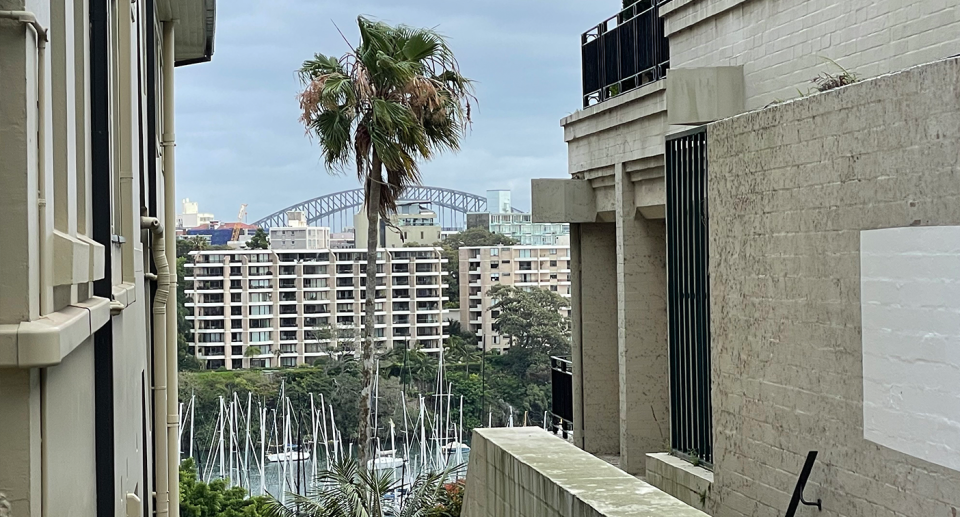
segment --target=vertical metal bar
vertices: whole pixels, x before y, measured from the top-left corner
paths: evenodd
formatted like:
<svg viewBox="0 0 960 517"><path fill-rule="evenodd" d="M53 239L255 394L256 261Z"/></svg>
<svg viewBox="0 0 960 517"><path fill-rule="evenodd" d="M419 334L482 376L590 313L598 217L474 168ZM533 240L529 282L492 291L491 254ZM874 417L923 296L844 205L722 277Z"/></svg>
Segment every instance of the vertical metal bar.
<svg viewBox="0 0 960 517"><path fill-rule="evenodd" d="M675 187L675 155L674 151L676 142L668 139L665 143L666 222L667 228L667 259L668 303L668 354L671 425L671 448L676 448L677 443L678 429L676 417L677 397L677 389L676 356L675 347L677 338L675 328L676 311L675 304L676 299L675 264L675 238L674 234L675 220L674 212L676 204L673 198Z"/></svg>
<svg viewBox="0 0 960 517"><path fill-rule="evenodd" d="M703 378L700 366L703 358L703 348L704 330L701 324L703 287L701 275L702 267L702 230L700 214L702 160L700 156L700 134L691 135L692 149L692 158L694 163L693 176L693 186L691 200L692 223L691 232L694 242L694 248L693 259L695 268L693 272L694 292L693 300L694 304L692 316L696 330L695 343L696 354L695 363L691 365L693 381L695 385L696 400L692 409L696 417L697 424L694 430L697 444L696 449L702 458L706 452L702 432L704 425L704 416L700 410L703 403Z"/></svg>
<svg viewBox="0 0 960 517"><path fill-rule="evenodd" d="M701 152L703 164L702 174L703 198L701 205L704 237L703 242L703 250L704 306L703 322L705 334L705 351L703 367L703 376L706 382L704 411L706 418L704 429L708 453L707 461L713 462L713 428L712 421L711 348L710 304L709 265L709 216L708 203L709 175L708 146L707 133L705 130L702 135L702 145Z"/></svg>

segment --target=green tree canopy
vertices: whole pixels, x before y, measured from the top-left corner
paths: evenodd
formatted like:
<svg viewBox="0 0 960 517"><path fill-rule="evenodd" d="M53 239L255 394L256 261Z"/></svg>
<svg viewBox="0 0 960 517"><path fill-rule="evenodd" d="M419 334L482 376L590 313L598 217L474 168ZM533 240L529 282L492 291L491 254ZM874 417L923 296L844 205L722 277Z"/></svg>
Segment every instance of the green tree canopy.
<svg viewBox="0 0 960 517"><path fill-rule="evenodd" d="M270 514L267 509L268 499L264 497L247 497L247 491L240 487L229 488L225 480L215 480L208 484L198 480L197 469L193 459L189 458L181 463L179 473L180 495L180 517L266 517Z"/></svg>
<svg viewBox="0 0 960 517"><path fill-rule="evenodd" d="M257 228L255 234L244 245L249 249L268 249L270 244L268 235L263 228Z"/></svg>
<svg viewBox="0 0 960 517"><path fill-rule="evenodd" d="M551 291L540 289L526 291L509 285L497 284L486 293L493 299L489 309L494 315L493 330L510 339L511 343L507 360L513 362L512 368L519 376L525 376L530 373L531 366L536 365L542 370L549 355L567 355L570 349L571 329L570 320L560 312L569 306L569 302L561 296Z"/></svg>

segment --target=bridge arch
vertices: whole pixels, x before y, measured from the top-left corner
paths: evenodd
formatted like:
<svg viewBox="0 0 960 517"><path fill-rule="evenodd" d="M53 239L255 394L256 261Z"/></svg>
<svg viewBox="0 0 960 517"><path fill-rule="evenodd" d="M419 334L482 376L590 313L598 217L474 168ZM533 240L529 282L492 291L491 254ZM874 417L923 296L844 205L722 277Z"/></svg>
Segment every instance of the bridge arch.
<svg viewBox="0 0 960 517"><path fill-rule="evenodd" d="M339 232L344 226L352 226L352 216L363 205L363 189L355 189L329 194L307 200L285 208L252 223L265 229L286 225L286 211L305 211L309 225L328 226ZM485 197L470 193L451 189L425 186L408 187L403 195L403 199L429 201L437 212L442 226L446 229L461 229L465 227L467 212L485 212L487 208L487 201ZM514 207L513 212L521 212Z"/></svg>

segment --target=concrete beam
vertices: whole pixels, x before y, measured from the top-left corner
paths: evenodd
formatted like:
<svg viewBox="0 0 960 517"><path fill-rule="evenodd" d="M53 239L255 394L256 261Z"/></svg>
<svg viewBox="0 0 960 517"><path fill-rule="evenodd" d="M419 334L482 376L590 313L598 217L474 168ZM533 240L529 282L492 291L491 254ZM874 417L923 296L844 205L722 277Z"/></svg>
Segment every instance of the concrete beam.
<svg viewBox="0 0 960 517"><path fill-rule="evenodd" d="M533 179L531 184L532 198L532 216L533 222L544 223L591 223L596 221L597 211L596 201L593 189L588 181L573 179Z"/></svg>
<svg viewBox="0 0 960 517"><path fill-rule="evenodd" d="M673 125L700 125L725 118L732 117L745 111L745 91L743 71L741 66L723 67L683 68L671 68L666 80L667 123Z"/></svg>

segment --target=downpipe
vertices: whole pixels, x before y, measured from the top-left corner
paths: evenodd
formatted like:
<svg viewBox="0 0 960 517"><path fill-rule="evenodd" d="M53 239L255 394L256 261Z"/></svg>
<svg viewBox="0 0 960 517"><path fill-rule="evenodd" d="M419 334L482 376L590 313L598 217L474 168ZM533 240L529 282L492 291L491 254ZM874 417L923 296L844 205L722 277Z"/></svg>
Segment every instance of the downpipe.
<svg viewBox="0 0 960 517"><path fill-rule="evenodd" d="M8 19L30 26L35 33L37 45L37 102L38 106L37 153L37 198L39 233L39 252L41 267L39 272L40 288L40 315L44 316L54 312L53 290L52 286L53 276L53 259L49 245L49 236L47 232L46 171L46 88L46 48L49 37L48 30L42 26L32 12L22 11L0 10L0 19Z"/></svg>
<svg viewBox="0 0 960 517"><path fill-rule="evenodd" d="M141 230L150 230L152 241L151 249L157 272L157 286L153 306L153 370L154 410L153 421L154 429L156 501L156 515L160 517L169 515L169 465L167 461L167 433L164 415L168 400L166 346L167 336L166 327L170 290L170 269L166 254L164 229L157 218L141 217Z"/></svg>
<svg viewBox="0 0 960 517"><path fill-rule="evenodd" d="M172 229L176 227L175 162L175 112L174 107L175 21L163 21L162 28L162 51L163 55L162 70L163 120L161 145L163 150L164 212L165 226L172 231L165 234L167 262L171 269L176 265L176 235ZM175 303L167 314L166 329L166 349L167 399L166 404L168 491L169 514L174 517L179 517L179 468L180 460L178 390L177 310ZM169 276L169 291L177 293L177 279L175 269ZM164 456L157 453L158 460Z"/></svg>

